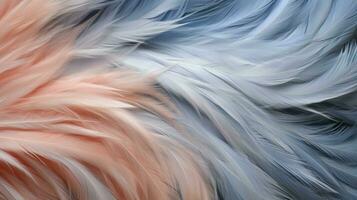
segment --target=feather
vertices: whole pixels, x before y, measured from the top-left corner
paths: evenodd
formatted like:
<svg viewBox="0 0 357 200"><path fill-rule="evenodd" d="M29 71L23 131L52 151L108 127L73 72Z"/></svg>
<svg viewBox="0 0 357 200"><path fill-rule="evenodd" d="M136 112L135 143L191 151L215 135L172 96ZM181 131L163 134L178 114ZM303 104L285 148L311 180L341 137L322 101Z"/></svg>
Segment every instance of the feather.
<svg viewBox="0 0 357 200"><path fill-rule="evenodd" d="M0 3L0 133L0 196L5 199L234 199L357 199L356 154L356 114L357 46L355 39L357 20L357 3L352 0L325 1L251 0L81 0L50 1L31 0L27 1L5 1Z"/></svg>

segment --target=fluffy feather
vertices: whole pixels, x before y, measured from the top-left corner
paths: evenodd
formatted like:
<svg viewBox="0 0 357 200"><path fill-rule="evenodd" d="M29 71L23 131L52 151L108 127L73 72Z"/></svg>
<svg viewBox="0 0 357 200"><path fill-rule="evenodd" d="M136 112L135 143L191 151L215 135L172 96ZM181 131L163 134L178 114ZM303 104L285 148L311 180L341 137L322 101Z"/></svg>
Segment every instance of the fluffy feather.
<svg viewBox="0 0 357 200"><path fill-rule="evenodd" d="M356 114L357 46L354 40L357 26L357 3L352 0L325 1L251 0L82 0L49 1L31 0L27 1L6 1L1 3L0 20L1 63L0 72L0 163L0 192L5 199L353 199L357 198Z"/></svg>

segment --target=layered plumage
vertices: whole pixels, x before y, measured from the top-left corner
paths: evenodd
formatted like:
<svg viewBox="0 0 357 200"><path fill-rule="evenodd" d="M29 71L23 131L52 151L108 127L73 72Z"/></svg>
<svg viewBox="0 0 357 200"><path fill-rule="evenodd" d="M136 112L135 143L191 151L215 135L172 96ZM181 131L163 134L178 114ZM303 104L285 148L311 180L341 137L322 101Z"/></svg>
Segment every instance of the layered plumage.
<svg viewBox="0 0 357 200"><path fill-rule="evenodd" d="M0 142L1 156L0 193L4 199L351 199L357 198L357 148L356 131L357 47L354 40L357 26L357 2L353 0L322 1L226 0L58 0L45 1L35 0L13 1L7 0L0 3L0 45Z"/></svg>

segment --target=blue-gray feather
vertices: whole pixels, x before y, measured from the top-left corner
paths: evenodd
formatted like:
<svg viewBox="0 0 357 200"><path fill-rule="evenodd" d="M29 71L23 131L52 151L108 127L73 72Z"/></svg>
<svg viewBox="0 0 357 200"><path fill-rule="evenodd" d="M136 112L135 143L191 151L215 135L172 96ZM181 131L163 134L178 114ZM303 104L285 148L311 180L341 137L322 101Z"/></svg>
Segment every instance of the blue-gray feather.
<svg viewBox="0 0 357 200"><path fill-rule="evenodd" d="M309 0L303 1L271 0L115 0L111 1L97 1L95 5L82 5L88 16L67 11L67 15L79 21L87 19L90 13L96 17L78 39L79 55L98 58L110 57L113 63L145 72L157 70L167 70L159 76L158 83L174 101L180 112L177 117L188 134L180 134L163 124L153 116L147 116L148 125L172 139L181 143L206 161L212 176L218 199L357 199L357 140L356 136L357 98L357 46L354 42L357 24L357 0ZM116 56L124 52L126 56Z"/></svg>

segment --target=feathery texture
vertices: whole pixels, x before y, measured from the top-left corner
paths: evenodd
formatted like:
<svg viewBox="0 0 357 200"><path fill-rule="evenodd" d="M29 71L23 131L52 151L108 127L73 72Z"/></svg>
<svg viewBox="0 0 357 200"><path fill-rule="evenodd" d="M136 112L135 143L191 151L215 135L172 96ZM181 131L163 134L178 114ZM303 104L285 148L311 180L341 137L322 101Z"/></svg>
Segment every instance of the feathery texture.
<svg viewBox="0 0 357 200"><path fill-rule="evenodd" d="M0 138L0 194L3 199L226 199L357 199L357 141L355 136L357 119L357 45L355 41L357 22L357 2L353 0L310 0L306 1L274 0L31 0L18 1L6 0L0 3Z"/></svg>

